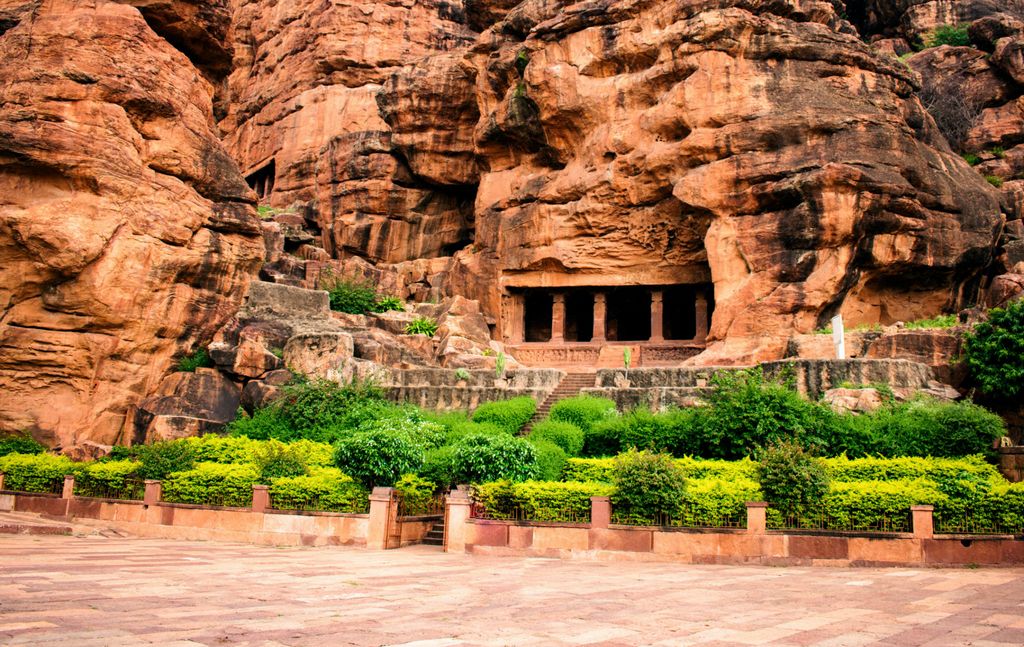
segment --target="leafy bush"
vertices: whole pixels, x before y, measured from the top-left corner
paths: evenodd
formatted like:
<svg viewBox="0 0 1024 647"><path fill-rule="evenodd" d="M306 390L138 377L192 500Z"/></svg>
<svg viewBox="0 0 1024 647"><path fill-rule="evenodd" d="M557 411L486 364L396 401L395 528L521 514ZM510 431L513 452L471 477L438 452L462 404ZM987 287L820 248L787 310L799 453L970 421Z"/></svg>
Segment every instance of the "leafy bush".
<svg viewBox="0 0 1024 647"><path fill-rule="evenodd" d="M436 486L430 481L415 475L407 474L397 481L394 487L400 494L405 512L411 515L426 514L433 499Z"/></svg>
<svg viewBox="0 0 1024 647"><path fill-rule="evenodd" d="M403 301L397 296L384 296L377 299L377 300L373 307L373 311L377 313L384 313L390 311L404 311L405 305Z"/></svg>
<svg viewBox="0 0 1024 647"><path fill-rule="evenodd" d="M532 437L528 439L536 451L536 479L543 481L556 481L560 480L567 459L566 452L560 447L554 443L546 440L537 439Z"/></svg>
<svg viewBox="0 0 1024 647"><path fill-rule="evenodd" d="M463 368L457 368L454 373L457 380L462 381L467 381L471 378L471 374L467 369Z"/></svg>
<svg viewBox="0 0 1024 647"><path fill-rule="evenodd" d="M996 188L1002 188L1005 181L1002 177L994 175L986 175L985 180L991 185Z"/></svg>
<svg viewBox="0 0 1024 647"><path fill-rule="evenodd" d="M373 310L377 303L377 297L375 289L372 283L365 279L357 277L342 277L328 272L321 280L320 287L328 292L331 310L352 314L365 314Z"/></svg>
<svg viewBox="0 0 1024 647"><path fill-rule="evenodd" d="M571 398L560 400L553 405L550 412L550 419L555 421L571 423L583 431L584 435L588 435L595 423L612 417L616 415L615 403L610 399L594 397L587 395L581 395Z"/></svg>
<svg viewBox="0 0 1024 647"><path fill-rule="evenodd" d="M1018 299L1005 307L990 310L987 320L974 326L972 330L964 336L964 361L969 369L972 378L984 393L1010 399L1024 397L1024 362L1020 361L1024 354L1024 299Z"/></svg>
<svg viewBox="0 0 1024 647"><path fill-rule="evenodd" d="M423 465L419 472L422 477L432 483L439 489L446 490L458 485L455 464L455 445L447 445L435 449L429 450L424 453Z"/></svg>
<svg viewBox="0 0 1024 647"><path fill-rule="evenodd" d="M986 462L982 456L971 456L963 458L927 458L917 457L849 459L845 457L825 459L825 463L832 481L837 482L914 480L925 479L935 482L941 488L965 480L999 482L1002 478L995 466Z"/></svg>
<svg viewBox="0 0 1024 647"><path fill-rule="evenodd" d="M700 440L694 437L695 426L694 419L697 414L695 410L673 410L664 413L654 414L644 407L639 407L621 416L612 417L596 423L587 436L583 453L590 456L613 455L624 449L631 448L646 449L657 452L668 452L677 455L692 453L700 449Z"/></svg>
<svg viewBox="0 0 1024 647"><path fill-rule="evenodd" d="M511 518L518 513L526 520L545 522L585 522L590 519L591 497L612 495L613 487L607 484L595 483L565 483L528 481L521 483L512 483L507 480L482 484L473 488L473 498L495 518Z"/></svg>
<svg viewBox="0 0 1024 647"><path fill-rule="evenodd" d="M75 472L76 465L66 457L49 454L24 454L12 453L0 458L0 473L5 474L4 488L8 490L31 492L51 492L59 482L63 481L64 476Z"/></svg>
<svg viewBox="0 0 1024 647"><path fill-rule="evenodd" d="M952 403L929 400L917 400L877 410L867 417L875 441L877 453L887 456L921 456L954 457L978 454L993 455L992 442L1006 433L1005 424L1001 418L980 406L967 402Z"/></svg>
<svg viewBox="0 0 1024 647"><path fill-rule="evenodd" d="M352 479L335 468L313 468L309 476L274 478L269 485L269 491L274 508L285 510L312 510L348 513L367 513L369 508L368 491Z"/></svg>
<svg viewBox="0 0 1024 647"><path fill-rule="evenodd" d="M255 410L251 416L242 413L233 421L228 424L226 431L231 437L244 437L259 440L277 439L284 441L292 439L296 434L292 429L281 407L271 404L263 408Z"/></svg>
<svg viewBox="0 0 1024 647"><path fill-rule="evenodd" d="M829 483L826 465L822 460L811 455L798 444L791 441L777 441L763 450L756 468L757 480L764 495L770 504L784 513L791 514L805 506L819 503L828 491Z"/></svg>
<svg viewBox="0 0 1024 647"><path fill-rule="evenodd" d="M971 44L967 25L941 25L936 28L924 36L924 45L929 48L938 47L943 45L958 46L968 46Z"/></svg>
<svg viewBox="0 0 1024 647"><path fill-rule="evenodd" d="M653 453L646 451L631 450L615 458L614 479L615 491L612 497L613 505L624 514L639 518L662 517L676 517L681 510L686 487L686 480L682 471L669 455Z"/></svg>
<svg viewBox="0 0 1024 647"><path fill-rule="evenodd" d="M534 441L547 441L559 446L567 456L578 456L583 448L584 440L583 431L571 423L555 421L548 419L535 424L532 429L529 438Z"/></svg>
<svg viewBox="0 0 1024 647"><path fill-rule="evenodd" d="M979 155L972 153L966 153L961 156L971 166L976 166L982 161Z"/></svg>
<svg viewBox="0 0 1024 647"><path fill-rule="evenodd" d="M523 481L536 477L537 463L537 451L530 443L523 439L505 435L495 436L473 434L465 437L455 444L452 456L452 479L458 484L478 483L506 479L514 481Z"/></svg>
<svg viewBox="0 0 1024 647"><path fill-rule="evenodd" d="M193 469L175 472L163 479L162 500L169 502L237 507L250 507L252 502L252 486L258 482L260 477L258 468L252 464L229 465L213 463L199 463Z"/></svg>
<svg viewBox="0 0 1024 647"><path fill-rule="evenodd" d="M404 332L408 335L422 334L432 338L435 335L439 327L437 321L431 317L419 316L406 325Z"/></svg>
<svg viewBox="0 0 1024 647"><path fill-rule="evenodd" d="M747 478L726 479L716 478L687 479L686 491L683 498L684 510L680 518L681 525L697 526L710 525L720 525L712 522L718 520L731 519L739 521L746 520L746 502L764 500L757 482Z"/></svg>
<svg viewBox="0 0 1024 647"><path fill-rule="evenodd" d="M213 362L205 349L199 349L191 354L180 357L177 366L179 372L194 372L198 368L213 367Z"/></svg>
<svg viewBox="0 0 1024 647"><path fill-rule="evenodd" d="M128 481L138 479L138 471L142 464L129 460L94 462L77 465L75 472L75 494L79 496L106 496L109 491L124 489ZM141 497L145 494L141 488L137 488L136 496Z"/></svg>
<svg viewBox="0 0 1024 647"><path fill-rule="evenodd" d="M380 430L359 432L339 441L336 446L334 459L337 466L345 473L369 488L380 486L391 486L404 474L417 472L422 465L424 454L423 446L413 440L405 433L397 433Z"/></svg>
<svg viewBox="0 0 1024 647"><path fill-rule="evenodd" d="M164 480L170 473L191 470L196 462L195 454L190 444L174 441L165 441L147 445L138 446L134 453L141 464L138 473L140 478L145 479Z"/></svg>
<svg viewBox="0 0 1024 647"><path fill-rule="evenodd" d="M39 454L44 453L48 448L36 441L26 433L18 435L11 435L0 438L0 457L13 453L24 454Z"/></svg>
<svg viewBox="0 0 1024 647"><path fill-rule="evenodd" d="M268 483L271 479L279 478L305 476L309 474L309 470L305 456L300 450L276 441L261 443L255 451L254 461L259 470L262 483Z"/></svg>
<svg viewBox="0 0 1024 647"><path fill-rule="evenodd" d="M473 415L472 420L478 423L491 423L508 433L514 435L532 418L536 410L536 402L528 396L523 396L507 400L484 403L477 408Z"/></svg>
<svg viewBox="0 0 1024 647"><path fill-rule="evenodd" d="M905 323L905 329L943 329L955 327L960 322L956 314L949 315L941 315L931 318L922 319Z"/></svg>
<svg viewBox="0 0 1024 647"><path fill-rule="evenodd" d="M444 426L426 419L419 411L411 408L393 409L386 416L364 422L359 428L359 433L368 432L403 435L411 441L424 449L432 449L444 444L447 434Z"/></svg>

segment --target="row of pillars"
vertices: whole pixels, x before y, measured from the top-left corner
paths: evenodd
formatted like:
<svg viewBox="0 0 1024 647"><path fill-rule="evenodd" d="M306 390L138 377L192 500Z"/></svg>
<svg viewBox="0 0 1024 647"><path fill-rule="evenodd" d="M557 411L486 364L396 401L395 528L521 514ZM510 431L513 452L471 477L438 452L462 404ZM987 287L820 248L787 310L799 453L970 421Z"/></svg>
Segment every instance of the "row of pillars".
<svg viewBox="0 0 1024 647"><path fill-rule="evenodd" d="M651 290L651 333L649 342L665 342L664 331L663 290ZM605 293L597 292L594 296L593 327L592 342L600 343L607 341L606 335L607 302ZM566 317L564 293L555 293L553 298L551 343L561 343L565 341L565 325ZM708 301L703 292L698 292L695 300L696 320L695 341L705 341L708 333Z"/></svg>

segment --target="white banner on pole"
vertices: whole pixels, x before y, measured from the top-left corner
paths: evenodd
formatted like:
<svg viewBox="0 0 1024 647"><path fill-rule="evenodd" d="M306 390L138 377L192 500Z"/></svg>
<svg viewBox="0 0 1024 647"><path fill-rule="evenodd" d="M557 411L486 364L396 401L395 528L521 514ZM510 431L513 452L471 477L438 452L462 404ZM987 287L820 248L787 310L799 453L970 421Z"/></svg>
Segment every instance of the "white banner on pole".
<svg viewBox="0 0 1024 647"><path fill-rule="evenodd" d="M832 335L837 359L846 359L844 329L842 315L837 315L831 319Z"/></svg>

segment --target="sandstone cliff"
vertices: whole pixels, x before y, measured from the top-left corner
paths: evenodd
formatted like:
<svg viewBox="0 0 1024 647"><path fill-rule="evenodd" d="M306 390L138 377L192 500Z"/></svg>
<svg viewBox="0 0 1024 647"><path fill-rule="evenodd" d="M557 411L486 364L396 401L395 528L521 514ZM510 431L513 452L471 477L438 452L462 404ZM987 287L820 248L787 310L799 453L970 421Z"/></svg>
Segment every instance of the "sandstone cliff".
<svg viewBox="0 0 1024 647"><path fill-rule="evenodd" d="M4 80L0 119L0 354L0 429L29 430L52 445L68 447L90 441L107 444L118 438L130 408L157 386L176 354L191 351L196 342L207 339L235 311L264 251L251 194L217 137L212 112L213 87L186 54L202 59L223 49L215 34L226 29L225 13L209 28L198 27L195 16L173 14L179 7L209 14L206 4L139 2L144 12L160 4L159 19L150 24L131 3L79 0L48 0L32 3L0 2L0 77ZM191 44L184 54L169 43L179 36ZM207 76L225 64L218 59ZM166 34L153 29L172 25Z"/></svg>

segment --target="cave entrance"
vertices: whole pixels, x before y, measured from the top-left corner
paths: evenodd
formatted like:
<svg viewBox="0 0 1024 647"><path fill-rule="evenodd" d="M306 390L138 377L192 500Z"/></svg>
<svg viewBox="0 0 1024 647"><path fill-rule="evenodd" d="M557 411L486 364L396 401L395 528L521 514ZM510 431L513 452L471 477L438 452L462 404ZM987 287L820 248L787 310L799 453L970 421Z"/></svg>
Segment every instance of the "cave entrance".
<svg viewBox="0 0 1024 647"><path fill-rule="evenodd" d="M255 191L261 203L262 202L269 202L269 198L274 188L276 177L276 167L274 159L270 159L266 164L246 176L245 180L249 187Z"/></svg>
<svg viewBox="0 0 1024 647"><path fill-rule="evenodd" d="M594 329L594 295L589 291L571 291L565 295L565 341L582 342L592 341Z"/></svg>
<svg viewBox="0 0 1024 647"><path fill-rule="evenodd" d="M552 331L553 296L545 291L529 291L524 297L524 342L544 342L551 341Z"/></svg>
<svg viewBox="0 0 1024 647"><path fill-rule="evenodd" d="M607 295L606 338L610 341L646 341L652 339L652 293L650 289L641 287L625 287L610 290Z"/></svg>

